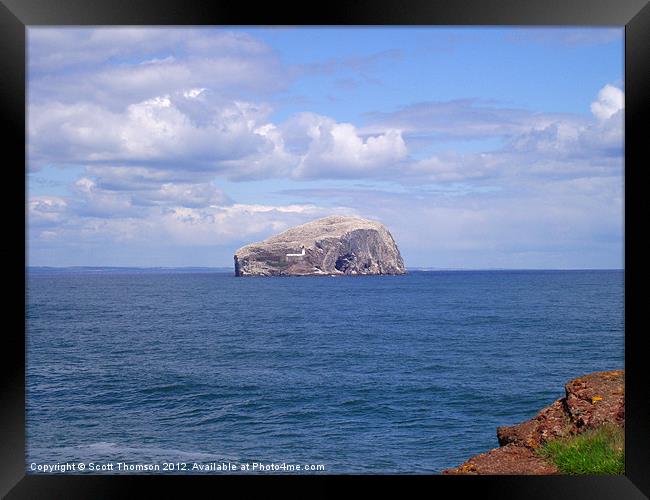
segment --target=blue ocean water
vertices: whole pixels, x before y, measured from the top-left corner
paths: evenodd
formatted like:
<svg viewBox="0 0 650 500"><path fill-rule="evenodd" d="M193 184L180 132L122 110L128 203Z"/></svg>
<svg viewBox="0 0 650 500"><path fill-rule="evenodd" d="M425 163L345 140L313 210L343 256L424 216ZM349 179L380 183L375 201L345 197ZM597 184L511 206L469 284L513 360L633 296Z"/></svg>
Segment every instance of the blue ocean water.
<svg viewBox="0 0 650 500"><path fill-rule="evenodd" d="M231 273L122 270L118 272L28 272L27 307L27 472L32 464L75 462L150 464L160 463L323 464L325 473L435 473L497 446L495 427L521 422L563 395L563 385L570 379L594 371L620 369L624 366L623 271L466 271L412 272L405 276L256 278L235 278Z"/></svg>

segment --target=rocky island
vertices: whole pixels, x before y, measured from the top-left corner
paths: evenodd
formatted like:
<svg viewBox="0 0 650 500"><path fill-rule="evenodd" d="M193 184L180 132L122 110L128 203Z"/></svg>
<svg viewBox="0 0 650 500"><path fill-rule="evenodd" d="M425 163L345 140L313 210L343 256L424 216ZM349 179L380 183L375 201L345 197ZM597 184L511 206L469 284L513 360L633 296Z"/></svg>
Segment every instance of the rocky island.
<svg viewBox="0 0 650 500"><path fill-rule="evenodd" d="M385 226L378 222L362 218L349 216L330 216L294 227L261 242L248 244L236 251L234 256L235 276L297 276L320 275L396 275L405 274L404 264L398 248L392 236Z"/></svg>

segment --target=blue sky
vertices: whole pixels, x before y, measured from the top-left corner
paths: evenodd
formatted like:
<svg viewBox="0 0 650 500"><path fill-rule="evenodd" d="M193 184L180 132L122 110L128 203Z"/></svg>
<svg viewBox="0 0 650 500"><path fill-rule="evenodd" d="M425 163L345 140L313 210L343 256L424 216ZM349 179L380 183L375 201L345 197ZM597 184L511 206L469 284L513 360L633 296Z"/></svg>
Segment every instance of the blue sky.
<svg viewBox="0 0 650 500"><path fill-rule="evenodd" d="M623 30L619 28L382 27L360 28L28 28L28 264L37 265L230 266L235 249L300 223L331 214L354 214L382 221L394 235L408 267L452 268L623 268Z"/></svg>

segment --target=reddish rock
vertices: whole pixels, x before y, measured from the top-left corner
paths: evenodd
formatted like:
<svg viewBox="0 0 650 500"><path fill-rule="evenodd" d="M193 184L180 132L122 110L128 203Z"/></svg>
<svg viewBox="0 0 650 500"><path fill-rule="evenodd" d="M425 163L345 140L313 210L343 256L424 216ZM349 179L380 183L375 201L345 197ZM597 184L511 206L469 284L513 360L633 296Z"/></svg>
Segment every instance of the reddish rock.
<svg viewBox="0 0 650 500"><path fill-rule="evenodd" d="M557 469L536 455L535 450L547 441L572 435L610 423L624 427L625 408L624 403L624 371L598 372L574 379L565 385L565 396L539 412L534 418L517 425L497 427L497 436L500 447L474 457L455 468L445 470L442 474L550 474L557 473Z"/></svg>
<svg viewBox="0 0 650 500"><path fill-rule="evenodd" d="M513 444L509 444L502 447L494 449L482 454L476 456L472 458L456 468L443 471L443 474L454 475L462 474L479 475L519 475L523 474L534 475L543 475L554 474L558 472L557 468L536 455L533 451L526 447Z"/></svg>
<svg viewBox="0 0 650 500"><path fill-rule="evenodd" d="M565 385L566 393L565 404L568 412L578 432L583 430L596 428L607 422L616 424L622 427L624 426L624 370L593 373L576 379Z"/></svg>
<svg viewBox="0 0 650 500"><path fill-rule="evenodd" d="M564 397L543 410L531 420L512 426L503 426L497 428L497 436L500 447L511 443L530 448L535 449L547 441L551 439L568 436L573 433L573 425L564 405Z"/></svg>

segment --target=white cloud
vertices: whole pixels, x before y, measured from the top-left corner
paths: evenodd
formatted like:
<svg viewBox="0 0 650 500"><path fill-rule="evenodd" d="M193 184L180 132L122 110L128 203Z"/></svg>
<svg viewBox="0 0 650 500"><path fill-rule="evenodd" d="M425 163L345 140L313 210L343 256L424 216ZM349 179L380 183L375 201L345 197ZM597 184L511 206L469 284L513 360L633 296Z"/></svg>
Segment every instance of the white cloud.
<svg viewBox="0 0 650 500"><path fill-rule="evenodd" d="M109 165L88 165L85 170L86 175L94 179L101 188L114 191L131 191L154 190L159 189L162 184L169 183L178 183L185 184L209 182L212 176L209 172L197 172L180 169L163 169L152 167Z"/></svg>
<svg viewBox="0 0 650 500"><path fill-rule="evenodd" d="M112 163L135 168L166 169L205 172L240 180L283 176L296 178L357 177L382 174L385 169L394 169L397 163L406 158L407 148L399 129L387 129L380 133L364 136L351 123L339 123L328 117L307 113L299 114L280 126L267 120L272 110L267 106L242 101L224 102L211 100L195 89L186 89L181 96L161 95L128 106L124 112L116 113L95 105L54 103L31 108L29 133L30 139L30 161L37 165L43 162L78 163L97 165ZM187 101L191 101L192 107L187 107Z"/></svg>
<svg viewBox="0 0 650 500"><path fill-rule="evenodd" d="M525 110L500 107L491 102L474 99L455 99L457 100L422 102L408 105L392 112L375 112L366 114L369 123L361 130L365 133L373 133L389 127L401 129L406 137L427 135L436 140L459 139L477 139L489 137L505 137L515 135L536 126L540 126L555 120L570 118L566 115L547 113L534 113Z"/></svg>
<svg viewBox="0 0 650 500"><path fill-rule="evenodd" d="M156 206L169 207L197 208L220 204L230 204L231 200L211 182L166 182L160 176L146 177L149 171L141 172L135 180L129 168L105 167L98 169L88 169L98 175L95 179L83 176L73 184L74 198L70 203L75 213L96 216L110 217L123 216L141 217L146 216L147 212L143 212L143 208Z"/></svg>
<svg viewBox="0 0 650 500"><path fill-rule="evenodd" d="M286 89L294 75L270 47L250 35L219 29L193 29L111 28L94 29L29 28L28 33L28 105L38 106L54 102L69 104L90 103L119 114L131 104L145 101L155 96L186 94L186 98L195 99L202 95L197 91L209 89L225 101L246 100L251 92L262 96Z"/></svg>
<svg viewBox="0 0 650 500"><path fill-rule="evenodd" d="M174 208L163 212L158 219L160 230L175 243L181 245L212 245L229 243L267 237L265 236L330 212L314 205L267 206L261 205L236 204L231 206L213 206L199 209L183 208Z"/></svg>
<svg viewBox="0 0 650 500"><path fill-rule="evenodd" d="M591 111L598 120L603 121L608 119L624 108L624 94L622 90L612 85L607 84L599 91L597 100L591 104Z"/></svg>
<svg viewBox="0 0 650 500"><path fill-rule="evenodd" d="M542 126L537 126L512 138L509 146L510 152L525 155L524 159L527 164L532 160L538 163L564 161L567 174L576 169L581 172L586 161L595 171L608 165L612 169L621 169L624 139L623 111L624 97L623 91L611 85L607 85L599 92L597 100L590 107L596 119L591 121L559 120L550 122Z"/></svg>
<svg viewBox="0 0 650 500"><path fill-rule="evenodd" d="M96 185L93 180L85 177L79 179L74 183L74 187L77 191L81 193L88 194L92 193L95 189Z"/></svg>
<svg viewBox="0 0 650 500"><path fill-rule="evenodd" d="M466 182L494 177L503 173L504 166L497 155L485 153L464 155L451 151L432 156L425 159L411 162L405 165L401 172L402 180L425 181L441 183Z"/></svg>
<svg viewBox="0 0 650 500"><path fill-rule="evenodd" d="M184 101L198 101L199 94L193 97L162 95L129 105L123 113L116 113L96 105L79 103L75 104L52 103L30 107L29 124L29 139L30 161L37 165L43 162L64 164L69 163L95 164L108 162L135 165L146 164L154 168L172 168L184 170L210 170L215 173L232 170L233 175L244 175L246 167L256 171L261 156L277 155L282 161L288 158L283 149L282 139L267 120L271 108L243 101L225 102L194 102L199 108L186 109ZM234 165L229 162L243 159L248 161ZM198 123L195 117L199 113L202 117Z"/></svg>
<svg viewBox="0 0 650 500"><path fill-rule="evenodd" d="M64 200L47 197L35 197L29 203L28 226L31 244L38 245L44 241L65 245L69 242L82 246L97 243L135 245L145 244L151 247L190 246L211 246L230 245L235 247L250 241L264 238L295 225L332 213L355 214L355 210L344 207L324 207L312 204L270 205L249 204L215 205L197 207L181 206L154 206L138 208L139 213L116 210L115 204L125 200L114 192L110 199L114 206L109 207L111 216L101 212L107 199L100 195L94 198L91 206L80 206L77 202L69 204ZM85 181L78 184L85 186L89 184ZM122 249L128 253L128 246Z"/></svg>
<svg viewBox="0 0 650 500"><path fill-rule="evenodd" d="M399 129L387 129L379 134L362 137L354 125L347 123L338 123L331 118L310 113L303 113L298 115L286 126L295 149L306 146L306 150L300 156L300 162L291 175L296 178L361 177L369 175L381 175L386 168L394 168L395 164L406 157L407 149Z"/></svg>
<svg viewBox="0 0 650 500"><path fill-rule="evenodd" d="M194 99L198 97L206 90L208 89L204 88L194 88L184 91L183 92L183 97L190 99Z"/></svg>
<svg viewBox="0 0 650 500"><path fill-rule="evenodd" d="M46 226L51 226L63 222L64 218L64 214L67 209L68 204L64 198L51 196L36 196L28 198L27 207L27 216L28 222L31 226L39 228Z"/></svg>
<svg viewBox="0 0 650 500"><path fill-rule="evenodd" d="M398 244L407 265L425 265L437 267L467 267L470 261L477 267L538 267L542 255L546 264L558 267L583 268L608 256L609 266L621 266L623 234L623 182L619 174L611 176L549 179L526 177L513 184L511 179L501 179L496 190L480 190L476 184L450 189L433 189L420 185L397 191L388 191L393 185L386 183L387 191L369 187L298 190L295 195L316 201L327 200L352 207L362 215L381 220L390 229Z"/></svg>
<svg viewBox="0 0 650 500"><path fill-rule="evenodd" d="M257 98L280 89L293 75L269 46L248 34L223 30L124 28L94 30L29 28L29 41L32 53L29 108L29 168L37 169L44 164L82 164L92 168L109 165L124 169L146 169L149 176L165 177L164 171L177 172L166 181L200 185L220 176L233 180L284 178L303 180L329 178L388 178L442 183L495 178L535 164L535 172L555 171L564 160L566 174L590 161L599 164L621 156L623 95L620 89L606 84L591 107L596 121L569 114L543 113L500 107L491 102L472 99L416 103L389 113L367 113L368 124L362 127L313 113L298 113L281 123L273 123L271 106L242 97L253 89ZM504 141L506 146L479 154L442 153L416 154L416 143L423 147L441 140L496 139ZM331 62L312 71L326 72L371 67L379 60L400 55L391 51L366 57Z"/></svg>
<svg viewBox="0 0 650 500"><path fill-rule="evenodd" d="M146 28L128 27L101 29L30 27L27 31L28 55L28 63L32 71L50 72L81 65L93 65L115 57L152 53L167 47L172 43L178 42L178 38L181 33L177 31L164 31Z"/></svg>
<svg viewBox="0 0 650 500"><path fill-rule="evenodd" d="M515 151L528 154L533 153L544 155L565 155L576 149L581 135L586 127L580 124L559 121L547 124L544 126L532 128L521 134L514 137L509 146Z"/></svg>
<svg viewBox="0 0 650 500"><path fill-rule="evenodd" d="M419 178L434 182L455 182L519 176L523 173L537 175L583 176L589 169L593 175L610 175L614 170L622 168L623 131L622 114L624 96L622 90L607 84L599 93L591 108L597 120L589 120L577 115L554 113L535 113L523 110L504 108L470 99L445 102L420 103L411 105L390 113L372 113L367 115L370 122L362 131L370 132L389 127L400 127L409 152L452 139L470 141L477 139L497 138L504 141L503 147L476 153L439 152L416 160L401 162L401 172L404 179Z"/></svg>

